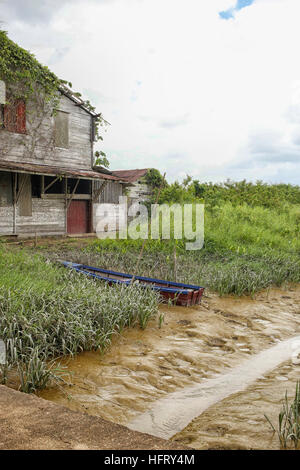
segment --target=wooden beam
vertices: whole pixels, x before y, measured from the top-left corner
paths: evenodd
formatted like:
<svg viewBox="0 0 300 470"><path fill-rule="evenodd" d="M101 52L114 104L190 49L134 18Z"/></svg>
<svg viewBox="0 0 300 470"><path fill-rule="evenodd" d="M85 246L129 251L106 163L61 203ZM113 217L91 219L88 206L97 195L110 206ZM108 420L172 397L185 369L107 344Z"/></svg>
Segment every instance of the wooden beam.
<svg viewBox="0 0 300 470"><path fill-rule="evenodd" d="M43 174L41 177L41 195L43 195L45 191L45 177Z"/></svg>
<svg viewBox="0 0 300 470"><path fill-rule="evenodd" d="M18 173L13 173L14 176L13 181L13 234L16 234L17 224L16 226L17 214L16 200L17 192L17 183Z"/></svg>
<svg viewBox="0 0 300 470"><path fill-rule="evenodd" d="M68 177L65 177L64 186L65 205L65 233L67 236L67 231L68 227L67 226L67 189L68 181Z"/></svg>
<svg viewBox="0 0 300 470"><path fill-rule="evenodd" d="M47 185L48 186L44 188L44 193L49 189L60 179L61 179L61 176L59 176L55 178L51 183Z"/></svg>
<svg viewBox="0 0 300 470"><path fill-rule="evenodd" d="M76 183L70 198L67 205L67 212L70 206L74 196L76 192L76 190L80 181L80 179L79 177Z"/></svg>

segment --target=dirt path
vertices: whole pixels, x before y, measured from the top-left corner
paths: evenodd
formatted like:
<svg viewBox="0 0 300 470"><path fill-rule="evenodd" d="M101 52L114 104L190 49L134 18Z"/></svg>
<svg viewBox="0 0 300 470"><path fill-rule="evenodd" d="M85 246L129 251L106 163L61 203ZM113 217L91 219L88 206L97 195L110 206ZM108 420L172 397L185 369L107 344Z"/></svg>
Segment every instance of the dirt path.
<svg viewBox="0 0 300 470"><path fill-rule="evenodd" d="M155 321L144 331L136 329L126 331L122 337L116 337L109 351L102 357L97 353L84 353L67 363L69 370L73 372L72 386L65 387L64 393L56 389L45 390L41 395L45 398L65 405L74 410L78 410L126 425L142 413L152 408L155 402L173 392L221 375L258 353L275 345L280 341L296 336L300 331L300 286L286 290L276 289L257 295L255 300L248 299L220 298L214 295L204 299L203 304L197 308L161 307L161 311L165 314L165 323L160 330ZM266 447L276 445L260 438L260 434L270 435L268 426L262 417L265 406L263 394L259 398L260 406L253 405L251 391L245 408L245 399L248 389L239 396L242 404L237 404L237 414L226 413L227 403L234 408L234 395L213 406L211 412L210 425L206 433L202 416L208 415L210 408L199 418L195 419L184 431L174 438L184 445L191 442L193 447L200 448L222 445L230 447L230 435L233 435L232 447L245 446L250 441L253 448L260 448L262 441ZM293 374L288 378L285 373L282 380L270 377L271 384L275 381L279 399L267 407L271 416L276 416L288 382L292 391L300 366L293 366ZM245 420L261 423L261 428L252 440L248 441L247 429L252 432L245 424ZM214 412L216 408L226 416L227 427L218 424ZM210 429L214 429L215 421L218 434L212 436ZM235 427L237 418L244 425ZM250 387L262 387L259 382Z"/></svg>
<svg viewBox="0 0 300 470"><path fill-rule="evenodd" d="M63 450L114 449L119 450L124 449L128 450L133 449L183 449L187 447L140 433L131 431L124 427L104 420L100 418L89 416L85 414L71 411L66 408L30 395L15 391L4 386L0 386L0 449L5 450L20 449L25 450L32 449Z"/></svg>

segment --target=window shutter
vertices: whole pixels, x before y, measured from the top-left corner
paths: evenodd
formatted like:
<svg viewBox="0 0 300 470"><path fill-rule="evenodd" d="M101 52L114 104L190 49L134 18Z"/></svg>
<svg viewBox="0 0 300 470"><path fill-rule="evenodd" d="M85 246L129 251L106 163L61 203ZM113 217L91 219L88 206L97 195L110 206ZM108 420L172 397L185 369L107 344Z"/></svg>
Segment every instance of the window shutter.
<svg viewBox="0 0 300 470"><path fill-rule="evenodd" d="M26 133L26 104L24 100L18 100L10 104L4 105L4 128L11 132L20 133Z"/></svg>
<svg viewBox="0 0 300 470"><path fill-rule="evenodd" d="M18 100L16 108L16 132L19 133L26 133L26 105L25 101L21 100Z"/></svg>
<svg viewBox="0 0 300 470"><path fill-rule="evenodd" d="M15 132L15 125L14 106L12 105L5 105L4 108L3 116L4 118L4 128L9 131L11 132Z"/></svg>

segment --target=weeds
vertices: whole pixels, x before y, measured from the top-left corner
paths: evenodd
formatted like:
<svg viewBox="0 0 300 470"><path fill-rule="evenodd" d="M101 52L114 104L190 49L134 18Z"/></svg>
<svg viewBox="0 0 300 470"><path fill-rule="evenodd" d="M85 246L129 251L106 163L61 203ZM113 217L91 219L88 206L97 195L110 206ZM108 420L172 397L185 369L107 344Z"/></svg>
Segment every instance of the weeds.
<svg viewBox="0 0 300 470"><path fill-rule="evenodd" d="M280 208L272 209L264 207L251 207L247 205L234 206L228 202L205 210L205 237L203 249L195 252L185 250L185 240L148 240L139 267L139 275L174 280L174 249L176 245L176 271L177 281L202 285L222 295L230 294L239 295L253 295L259 290L288 283L300 283L300 214L298 206L286 204L284 210ZM134 273L143 240L121 240L105 239L92 241L81 250L69 248L68 244L59 248L45 247L44 251L52 259L61 258L72 261L119 271Z"/></svg>
<svg viewBox="0 0 300 470"><path fill-rule="evenodd" d="M265 250L255 254L242 254L220 251L209 251L207 247L197 252L186 252L177 254L177 281L204 286L222 295L232 294L237 295L253 295L258 291L273 286L280 286L286 282L296 283L300 281L300 258L291 254ZM139 249L133 245L124 252L122 241L113 241L114 245L103 243L97 240L82 250L56 247L52 252L48 246L47 256L54 260L60 258L71 261L123 272L135 273ZM139 275L164 279L173 281L173 258L163 251L146 251L141 260L139 268ZM150 246L153 241L148 241Z"/></svg>
<svg viewBox="0 0 300 470"><path fill-rule="evenodd" d="M158 326L161 330L163 323L164 325L164 322L165 318L163 313L162 312L159 316L158 321Z"/></svg>
<svg viewBox="0 0 300 470"><path fill-rule="evenodd" d="M271 427L273 431L277 433L281 446L285 449L290 445L288 444L293 444L295 449L299 448L300 440L300 381L298 381L296 385L295 397L292 403L290 405L288 399L287 392L286 392L283 404L282 409L279 414L278 419L278 428L277 430L270 420L267 415L264 415Z"/></svg>

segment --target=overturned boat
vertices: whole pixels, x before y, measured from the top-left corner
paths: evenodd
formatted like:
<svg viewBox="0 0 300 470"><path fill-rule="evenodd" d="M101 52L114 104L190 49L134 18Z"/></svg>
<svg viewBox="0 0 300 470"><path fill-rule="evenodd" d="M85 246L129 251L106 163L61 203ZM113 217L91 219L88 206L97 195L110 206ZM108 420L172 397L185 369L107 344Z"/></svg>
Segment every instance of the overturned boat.
<svg viewBox="0 0 300 470"><path fill-rule="evenodd" d="M162 297L167 300L171 300L174 305L189 306L199 304L204 291L204 287L193 285L145 277L108 270L70 262L66 261L62 261L62 264L66 267L74 270L79 273L89 276L93 278L108 282L110 284L122 284L129 285L133 283L137 283L142 287L150 286L154 290L159 291Z"/></svg>

